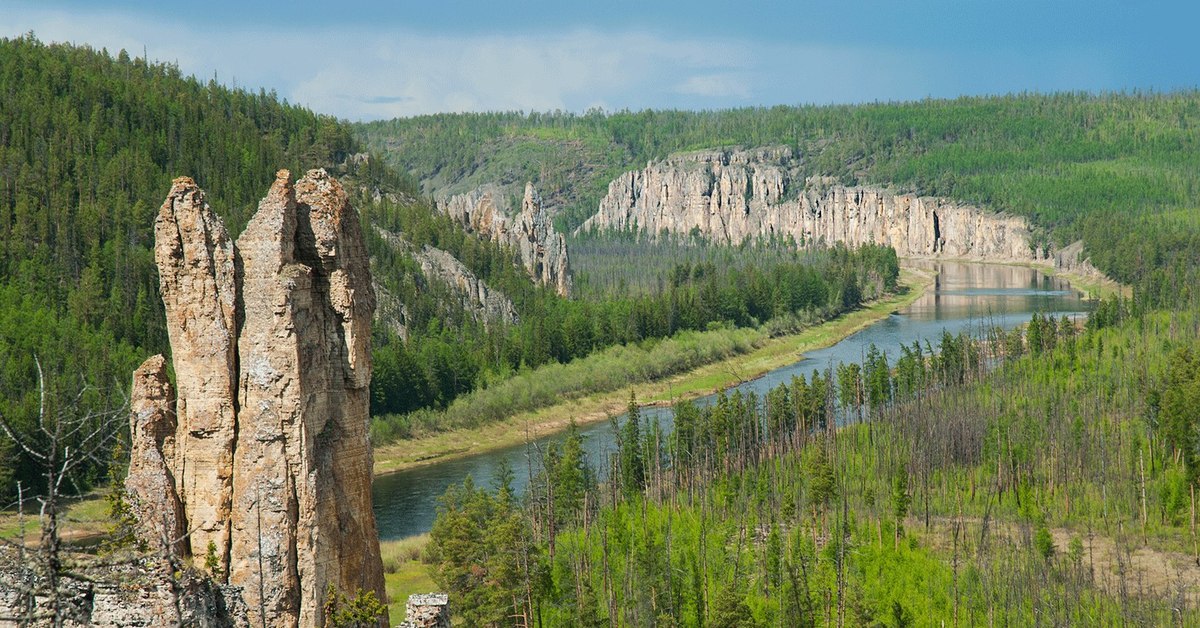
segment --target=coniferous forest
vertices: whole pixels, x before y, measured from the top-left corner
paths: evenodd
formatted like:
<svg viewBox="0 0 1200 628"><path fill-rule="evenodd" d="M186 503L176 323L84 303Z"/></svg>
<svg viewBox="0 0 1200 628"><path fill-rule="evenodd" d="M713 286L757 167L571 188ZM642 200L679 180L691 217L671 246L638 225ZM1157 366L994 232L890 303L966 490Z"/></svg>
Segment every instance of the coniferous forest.
<svg viewBox="0 0 1200 628"><path fill-rule="evenodd" d="M1064 245L1081 239L1094 264L1111 277L1146 291L1147 300L1173 300L1177 294L1163 286L1195 282L1194 269L1200 265L1200 229L1195 208L1200 205L1199 152L1200 93L1186 91L1169 93L1027 94L845 106L781 106L712 111L526 112L430 115L360 124L355 131L371 147L433 189L458 189L496 180L535 180L545 195L561 201L560 227L569 232L593 214L611 179L679 151L721 147L790 146L802 157L802 176L832 176L849 185L880 184L1030 217L1039 242Z"/></svg>
<svg viewBox="0 0 1200 628"><path fill-rule="evenodd" d="M788 145L798 157L802 173L950 198L1029 218L1035 243L1060 247L1079 240L1097 269L1126 288L1095 303L1084 322L1035 313L1023 327L911 343L892 356L871 345L861 360L794 377L765 394L721 393L712 405L673 401L674 430L641 418L643 400L630 393L627 421L610 421L617 451L607 460L589 460L577 425L491 486L468 479L445 492L431 534L410 561L451 597L457 623L470 626L1200 625L1200 547L1195 506L1200 464L1200 92L1019 94L899 103L720 110L445 114L353 124L291 104L269 91L240 89L182 74L177 66L79 45L44 44L31 35L0 41L0 425L0 507L57 495L108 495L104 552L132 544L118 486L128 463L130 374L148 355L170 351L153 252L154 217L174 177L193 176L234 235L242 230L278 169L327 168L345 184L361 217L380 307L372 332L371 439L375 446L492 424L591 395L614 393L733 358L904 292L896 251L877 245L797 247L794 241L749 241L722 247L696 234L652 239L638 233L570 234L574 293L565 297L532 281L515 250L470 232L437 209L434 197L487 184L533 181L554 209L557 228L569 234L591 214L614 176L682 150ZM440 248L513 304L513 320L486 320L465 305L452 284L425 275L414 250ZM517 495L514 474L528 474L530 490ZM48 461L69 460L69 471L47 473ZM72 431L46 430L46 416Z"/></svg>
<svg viewBox="0 0 1200 628"><path fill-rule="evenodd" d="M640 422L636 400L630 399L630 419L617 433L619 450L602 470L587 463L577 431L543 452L533 488L524 500L516 500L502 478L496 487L456 486L446 493L425 554L435 581L464 601L463 619L471 625L504 625L514 616L549 625L633 625L740 626L993 624L1188 625L1195 622L1195 529L1197 353L1200 323L1194 312L1143 312L1116 301L1082 327L1036 314L1024 332L994 332L982 341L945 334L937 345L907 347L893 360L871 348L864 362L792 379L764 396L722 395L712 407L677 403L672 434Z"/></svg>
<svg viewBox="0 0 1200 628"><path fill-rule="evenodd" d="M508 249L464 232L422 197L410 175L389 170L380 159L349 160L362 149L346 124L279 101L274 94L236 90L182 76L175 67L82 47L49 45L28 37L0 42L3 83L13 92L0 106L4 127L0 139L0 289L5 297L0 305L0 414L24 426L38 414L39 366L51 388L66 399L86 390L84 408L119 407L133 369L148 355L169 350L152 248L154 218L173 177L187 174L197 180L234 234L242 229L277 169L331 168L347 183L368 226L364 231L378 285L405 307L407 340L377 324L372 402L379 442L452 426L504 418L504 408L461 421L440 413L458 397L548 363L566 363L605 348L663 338L716 325L742 329L772 322L781 329L826 319L895 288L898 268L894 253L874 246L858 251L794 252L775 242L753 246L745 254L725 253L719 268L710 258L681 258L673 280L630 293L597 287L587 299L569 300L532 284ZM378 230L400 233L415 246L431 245L448 251L486 282L511 297L520 317L514 325L475 321L445 286L424 278L410 252L393 248ZM39 465L1 436L0 449L18 461L0 477L0 497L15 498L16 481L37 487ZM107 477L103 465L94 465L78 479L80 491ZM697 362L691 352L665 368ZM647 282L646 274L631 274L625 282ZM702 351L707 361L729 353ZM596 273L597 286L613 277Z"/></svg>
<svg viewBox="0 0 1200 628"><path fill-rule="evenodd" d="M29 36L0 43L0 168L0 415L23 427L39 415L39 367L54 398L65 403L80 396L79 413L120 406L128 392L130 373L146 356L167 350L165 322L153 254L153 220L173 178L186 174L200 181L234 233L240 232L277 168L298 170L339 161L354 143L345 126L301 108L284 105L272 94L233 90L180 75L176 67L74 46L43 44ZM0 493L5 503L14 497L16 480L35 488L41 480L37 462L0 437L0 456L12 462L0 476ZM94 466L75 475L79 491L104 478L108 470Z"/></svg>
<svg viewBox="0 0 1200 628"><path fill-rule="evenodd" d="M1196 622L1195 475L1198 335L1195 286L1200 284L1200 188L1195 161L1200 100L1194 92L1020 95L837 107L781 107L702 112L677 111L444 114L361 124L357 134L429 189L461 191L491 179L532 179L563 206L557 224L568 232L588 218L614 176L680 150L785 144L802 157L803 174L833 176L847 184L887 185L1020 214L1033 221L1036 241L1060 247L1080 239L1095 266L1130 287L1133 297L1100 301L1085 325L1038 315L1016 333L994 332L982 341L952 335L890 355L871 350L863 361L796 378L762 397L724 394L711 408L677 403L673 432L639 420L638 399L630 399L629 421L612 429L620 451L610 460L588 462L577 430L536 455L531 492L518 498L503 479L495 486L459 484L446 493L423 559L436 583L466 602L460 616L470 625L600 625L657 626L928 625L1189 625ZM635 280L591 253L636 248L636 241L609 234L584 234L573 240L587 269L582 292L652 293L704 254L673 251L677 241L663 240L657 254L680 262Z"/></svg>

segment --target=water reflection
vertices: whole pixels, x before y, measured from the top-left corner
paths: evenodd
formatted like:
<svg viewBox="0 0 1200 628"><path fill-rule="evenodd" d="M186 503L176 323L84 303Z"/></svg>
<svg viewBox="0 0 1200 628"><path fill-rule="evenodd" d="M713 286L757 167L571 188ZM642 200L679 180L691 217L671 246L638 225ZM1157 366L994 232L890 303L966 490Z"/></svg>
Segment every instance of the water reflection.
<svg viewBox="0 0 1200 628"><path fill-rule="evenodd" d="M761 394L796 375L836 366L839 362L861 361L872 342L894 362L902 344L910 345L914 340L935 345L943 330L953 335L965 330L976 335L993 326L1009 329L1028 321L1032 312L1038 311L1071 318L1084 317L1087 307L1080 294L1070 288L1068 283L1031 268L956 262L917 262L912 264L923 272L936 273L934 285L918 301L825 349L810 352L795 362L734 388ZM499 462L505 458L516 472L515 489L522 494L534 472L530 463L537 458L537 448L560 437L546 437L533 443L413 469L377 478L372 489L381 540L397 538L428 532L435 518L437 498L451 485L471 475L477 485L491 486ZM583 427L585 448L594 467L602 471L615 448L611 426L606 422ZM644 408L643 417L670 429L672 416L669 408ZM702 404L713 403L714 395L697 400Z"/></svg>

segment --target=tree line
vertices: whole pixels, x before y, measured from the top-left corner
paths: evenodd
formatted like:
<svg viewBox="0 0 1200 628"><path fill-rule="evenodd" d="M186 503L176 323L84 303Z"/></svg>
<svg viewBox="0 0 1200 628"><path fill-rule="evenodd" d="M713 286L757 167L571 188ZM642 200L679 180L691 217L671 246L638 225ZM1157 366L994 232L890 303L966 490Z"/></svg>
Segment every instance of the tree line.
<svg viewBox="0 0 1200 628"><path fill-rule="evenodd" d="M865 363L794 378L764 395L724 394L711 406L677 403L674 432L640 421L631 399L630 420L619 426L618 446L602 483L591 464L565 452L581 449L574 430L547 455L522 505L523 523L508 528L521 542L506 541L507 570L470 558L480 542L463 540L449 522L478 515L478 537L488 537L489 518L460 498L464 491L491 496L485 487L459 487L442 505L426 557L440 586L480 601L462 612L474 625L560 625L742 626L843 624L922 625L933 622L1188 623L1199 615L1170 582L1142 580L1121 557L1144 545L1189 555L1194 552L1195 465L1200 319L1194 312L1152 312L1085 326L1036 314L1024 333L992 333L980 340L944 334L934 349L908 348L892 362L883 352L871 351ZM445 577L455 564L481 568L473 581Z"/></svg>
<svg viewBox="0 0 1200 628"><path fill-rule="evenodd" d="M802 157L800 177L833 175L843 183L889 185L1029 217L1035 229L1035 245L1064 244L1083 239L1085 252L1106 275L1135 287L1152 303L1177 303L1178 293L1162 288L1167 285L1196 286L1200 230L1194 211L1200 201L1200 160L1195 129L1200 122L1200 95L1195 90L1174 92L1020 94L843 106L772 106L713 111L671 110L442 114L356 124L357 135L399 168L430 184L444 187L458 181L479 179L486 168L491 180L571 181L576 192L558 197L560 229L569 232L593 214L610 181L623 172L687 149L788 145ZM530 161L517 158L532 146L552 146L558 159Z"/></svg>
<svg viewBox="0 0 1200 628"><path fill-rule="evenodd" d="M281 102L273 93L240 90L182 75L176 66L76 45L47 45L29 36L0 41L0 80L11 88L0 108L0 295L0 412L20 427L31 427L37 395L35 360L43 365L48 388L65 392L82 388L109 391L89 397L87 403L118 404L134 367L146 355L169 350L153 255L153 223L158 204L174 176L191 175L208 191L209 201L233 233L240 232L278 168L332 167L343 179L363 217L364 234L377 282L406 312L407 342L392 335L383 324L375 333L377 375L372 393L376 415L443 407L462 394L546 363L565 362L605 347L663 337L712 324L753 325L788 311L833 312L894 285L894 262L881 250L870 253L833 252L812 258L794 257L768 270L755 270L748 256L731 269L687 268L687 281L635 296L605 293L577 301L564 300L532 284L510 250L467 233L433 209L412 178L395 172L380 159L346 158L363 150L344 123ZM376 228L400 233L418 247L426 244L450 251L479 277L514 300L521 318L517 325L494 327L472 319L448 286L424 279L411 255L390 246ZM17 479L32 489L40 482L32 461L18 452L0 484L0 499L13 498ZM99 466L78 475L81 491L105 477ZM753 290L730 290L723 282L753 281Z"/></svg>
<svg viewBox="0 0 1200 628"><path fill-rule="evenodd" d="M346 124L282 102L272 92L237 90L183 75L177 66L81 46L42 43L29 35L0 41L0 82L5 92L0 101L0 414L23 432L35 432L38 391L37 361L43 368L46 389L69 398L80 390L93 391L79 399L81 414L120 406L134 368L148 354L168 351L166 327L153 256L153 225L158 206L175 176L190 175L201 184L233 233L239 233L279 168L301 170L341 162L357 145ZM15 498L15 482L22 479L29 495L39 491L43 481L33 460L0 435L0 450L13 453L0 468L0 504ZM79 491L104 478L104 467L88 464L74 473ZM64 439L63 447L77 447L79 443Z"/></svg>
<svg viewBox="0 0 1200 628"><path fill-rule="evenodd" d="M894 249L870 245L851 250L839 245L824 251L780 255L777 262L761 265L737 257L719 266L712 261L680 262L671 268L665 281L639 292L608 291L579 299L564 299L516 274L510 257L487 266L482 275L491 285L509 289L521 319L514 325L457 320L450 326L433 300L415 300L429 306L410 309L408 342L383 334L375 349L376 369L372 387L373 411L377 414L402 413L428 407L445 407L457 397L517 372L551 363L564 364L608 347L671 337L683 331L708 329L713 326L754 327L806 313L821 320L858 307L864 300L895 290L899 269ZM421 295L420 277L399 267L390 273L382 257L379 264L381 281L403 295ZM461 240L473 247L490 246L468 236ZM498 256L512 253L491 245ZM452 253L464 250L450 245Z"/></svg>

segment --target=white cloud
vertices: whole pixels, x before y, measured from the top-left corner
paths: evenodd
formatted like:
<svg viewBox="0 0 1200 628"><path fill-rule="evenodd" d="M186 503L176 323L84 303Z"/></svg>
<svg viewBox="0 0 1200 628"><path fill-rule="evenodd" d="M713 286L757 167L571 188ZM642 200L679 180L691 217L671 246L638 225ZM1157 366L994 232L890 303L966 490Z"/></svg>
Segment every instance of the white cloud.
<svg viewBox="0 0 1200 628"><path fill-rule="evenodd" d="M7 16L0 35L15 36L32 29L44 41L72 41L140 55L145 45L152 59L177 62L183 72L253 89L274 89L291 102L350 119L376 119L444 111L587 109L600 103L606 108L711 108L751 104L857 102L1017 90L1030 87L1055 88L1065 75L1078 77L1103 64L1087 51L1069 51L1023 65L1019 52L980 52L954 58L918 47L879 50L851 40L842 45L683 37L645 32L562 31L540 34L428 34L382 25L371 28L314 28L275 23L269 29L231 28L167 21L101 9L65 11L0 0L0 12ZM1087 87L1105 79L1092 71L1088 80L1073 82L1072 87Z"/></svg>
<svg viewBox="0 0 1200 628"><path fill-rule="evenodd" d="M567 34L458 37L438 37L409 33L388 37L386 44L364 47L372 53L355 57L352 64L342 61L336 69L316 73L296 86L296 98L319 109L356 111L352 116L374 118L438 111L484 110L581 110L600 102L629 106L651 106L654 97L672 92L676 72L731 67L731 59L745 59L744 48L735 42L714 44L683 40L671 40L640 33L610 34L578 30ZM749 89L743 85L739 95L749 97Z"/></svg>

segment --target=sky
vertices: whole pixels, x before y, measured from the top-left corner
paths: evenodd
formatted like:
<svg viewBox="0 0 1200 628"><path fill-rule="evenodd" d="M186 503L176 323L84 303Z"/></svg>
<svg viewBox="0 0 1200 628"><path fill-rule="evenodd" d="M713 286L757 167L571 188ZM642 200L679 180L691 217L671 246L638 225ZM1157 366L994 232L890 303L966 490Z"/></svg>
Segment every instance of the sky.
<svg viewBox="0 0 1200 628"><path fill-rule="evenodd" d="M31 31L44 42L72 42L177 64L184 73L252 90L265 89L316 111L356 121L444 112L675 108L689 109L894 101L1033 91L1162 91L1200 87L1200 3L1096 0L865 0L765 2L722 0L663 2L621 0L501 2L497 0L342 0L337 2L213 0L178 3L159 0L0 0L0 37L15 37Z"/></svg>

